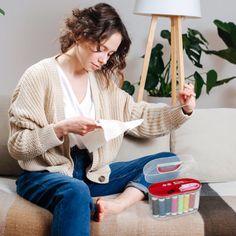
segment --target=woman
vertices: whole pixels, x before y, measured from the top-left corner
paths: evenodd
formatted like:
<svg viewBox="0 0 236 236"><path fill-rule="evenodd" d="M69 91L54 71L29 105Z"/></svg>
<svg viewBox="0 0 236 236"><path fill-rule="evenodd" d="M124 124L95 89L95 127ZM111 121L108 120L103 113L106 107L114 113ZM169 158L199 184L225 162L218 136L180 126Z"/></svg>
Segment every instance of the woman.
<svg viewBox="0 0 236 236"><path fill-rule="evenodd" d="M126 65L125 60L131 42L125 27L115 9L108 5L101 3L83 10L74 10L72 16L66 20L66 29L60 39L62 53L58 55L41 61L27 69L15 89L9 111L10 131L8 146L10 154L17 160L24 171L17 180L17 193L24 198L52 212L53 216L52 230L51 235L81 235L85 236L90 234L90 220L91 214L97 221L101 221L105 215L119 213L134 203L145 198L149 184L145 181L142 170L144 165L155 158L166 157L173 155L172 153L159 153L128 162L111 163L115 158L123 139L122 135L114 139L92 153L88 153L81 140L81 136L100 127L96 121L100 119L110 119L124 121L128 121L141 118L145 121L138 127L130 131L130 134L140 137L155 137L167 134L187 120L195 107L195 99L192 85L185 85L184 90L179 92L179 99L182 109L158 108L145 102L135 103L132 97L120 89L113 83L111 78L122 71ZM114 194L121 193L116 199L109 201L100 197L94 205L91 197Z"/></svg>

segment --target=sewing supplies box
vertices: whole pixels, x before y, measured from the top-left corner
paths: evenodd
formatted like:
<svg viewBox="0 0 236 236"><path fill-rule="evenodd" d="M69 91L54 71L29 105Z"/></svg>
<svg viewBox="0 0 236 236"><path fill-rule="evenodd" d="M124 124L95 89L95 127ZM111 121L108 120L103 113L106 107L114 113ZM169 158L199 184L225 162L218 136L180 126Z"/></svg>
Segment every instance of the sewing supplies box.
<svg viewBox="0 0 236 236"><path fill-rule="evenodd" d="M191 213L197 211L199 207L199 203L201 184L198 180L193 179L189 178L180 178L180 176L189 175L189 171L193 167L194 163L193 157L190 155L182 155L180 156L175 155L165 158L158 158L153 160L149 162L145 165L143 170L146 182L152 183L149 187L149 200L151 211L153 216L159 218L167 218L170 216L184 215L187 213Z"/></svg>
<svg viewBox="0 0 236 236"><path fill-rule="evenodd" d="M189 178L180 178L182 179L177 179L156 183L149 186L149 202L151 207L151 211L153 216L159 218L164 218L172 216L183 215L197 211L199 207L200 191L201 187L201 183L197 180Z"/></svg>

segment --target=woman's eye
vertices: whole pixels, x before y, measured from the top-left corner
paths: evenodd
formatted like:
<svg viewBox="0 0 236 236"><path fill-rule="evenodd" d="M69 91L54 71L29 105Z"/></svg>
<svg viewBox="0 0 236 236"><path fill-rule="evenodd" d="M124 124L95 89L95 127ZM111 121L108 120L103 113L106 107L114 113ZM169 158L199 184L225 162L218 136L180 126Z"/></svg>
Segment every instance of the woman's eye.
<svg viewBox="0 0 236 236"><path fill-rule="evenodd" d="M96 52L101 52L100 49L96 48L91 48L91 51Z"/></svg>
<svg viewBox="0 0 236 236"><path fill-rule="evenodd" d="M108 56L110 57L115 54L113 53L109 53Z"/></svg>
<svg viewBox="0 0 236 236"><path fill-rule="evenodd" d="M103 51L99 48L95 48L91 51L96 52L101 52Z"/></svg>
<svg viewBox="0 0 236 236"><path fill-rule="evenodd" d="M90 51L95 52L100 52L101 51L99 46L98 48L96 45L95 45L91 45L88 47Z"/></svg>

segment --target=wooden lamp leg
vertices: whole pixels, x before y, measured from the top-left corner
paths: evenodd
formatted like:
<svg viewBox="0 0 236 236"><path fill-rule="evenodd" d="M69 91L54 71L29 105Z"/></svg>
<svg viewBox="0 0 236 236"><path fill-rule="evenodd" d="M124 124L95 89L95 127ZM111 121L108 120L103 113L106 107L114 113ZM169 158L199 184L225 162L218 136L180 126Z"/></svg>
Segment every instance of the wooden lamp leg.
<svg viewBox="0 0 236 236"><path fill-rule="evenodd" d="M178 74L179 88L177 89L183 89L184 85L184 76L185 78L184 71L184 65L183 50L182 33L181 20L181 16L178 16L176 21L177 25L176 24L177 30L176 29L177 35L177 44L178 66Z"/></svg>
<svg viewBox="0 0 236 236"><path fill-rule="evenodd" d="M155 30L157 22L157 15L152 15L151 25L150 26L148 38L146 48L144 60L142 71L140 84L139 88L137 101L139 102L143 100L144 89L147 75L151 52L153 44Z"/></svg>
<svg viewBox="0 0 236 236"><path fill-rule="evenodd" d="M176 91L180 89L183 89L184 83L184 67L183 50L182 33L181 20L181 16L173 16L171 19L171 66L172 86L172 106L176 105L177 101L177 95ZM176 79L176 76L178 72L178 80ZM176 85L177 83L177 80L178 81L178 89Z"/></svg>
<svg viewBox="0 0 236 236"><path fill-rule="evenodd" d="M176 17L171 17L171 93L171 102L172 106L176 105L176 96L177 98L176 91L176 82L177 84L176 75L177 71L176 70L176 64L177 58L176 53Z"/></svg>

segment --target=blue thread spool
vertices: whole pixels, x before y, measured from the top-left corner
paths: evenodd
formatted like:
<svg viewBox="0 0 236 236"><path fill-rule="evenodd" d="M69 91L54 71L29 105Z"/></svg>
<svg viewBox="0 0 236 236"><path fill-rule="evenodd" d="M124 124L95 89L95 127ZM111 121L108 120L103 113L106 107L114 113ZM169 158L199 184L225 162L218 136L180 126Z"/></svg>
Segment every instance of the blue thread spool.
<svg viewBox="0 0 236 236"><path fill-rule="evenodd" d="M154 217L158 217L159 215L159 203L158 198L152 197L151 200L152 204L151 202L152 206L152 213Z"/></svg>
<svg viewBox="0 0 236 236"><path fill-rule="evenodd" d="M166 215L165 199L166 198L161 198L157 200L159 200L159 213L160 217L165 217Z"/></svg>
<svg viewBox="0 0 236 236"><path fill-rule="evenodd" d="M166 215L170 215L171 211L171 199L172 198L168 197L166 199L166 205L165 203L166 209Z"/></svg>

